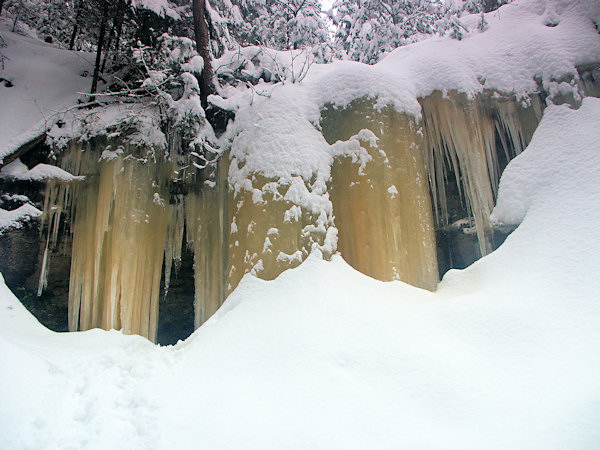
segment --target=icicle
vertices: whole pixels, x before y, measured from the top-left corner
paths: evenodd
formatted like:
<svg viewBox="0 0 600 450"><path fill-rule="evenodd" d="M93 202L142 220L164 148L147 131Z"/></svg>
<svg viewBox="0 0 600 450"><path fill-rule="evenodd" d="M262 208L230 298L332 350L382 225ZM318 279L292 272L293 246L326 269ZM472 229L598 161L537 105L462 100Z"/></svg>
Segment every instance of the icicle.
<svg viewBox="0 0 600 450"><path fill-rule="evenodd" d="M72 220L73 243L69 297L69 327L72 331L89 329L94 327L123 329L125 333L137 333L155 341L158 315L158 302L169 215L168 192L167 186L169 178L157 163L143 162L131 157L118 157L111 160L97 162L99 152L87 151L80 154L78 163L82 174L88 175L88 180L76 188L74 194L74 216Z"/></svg>
<svg viewBox="0 0 600 450"><path fill-rule="evenodd" d="M541 102L537 96L533 96L527 104L518 102L513 98L504 98L496 94L491 96L482 96L474 100L468 99L463 94L451 93L445 98L440 92L436 92L421 101L424 119L424 126L429 146L426 156L436 218L438 225L448 225L448 211L445 187L448 168L454 173L459 191L468 212L473 218L482 256L491 250L488 238L490 228L489 215L493 208L499 180L500 170L496 145L496 136L498 136L507 161L522 151L529 142L542 114Z"/></svg>
<svg viewBox="0 0 600 450"><path fill-rule="evenodd" d="M314 204L294 204L298 191L312 196L313 181L294 176L284 182L255 173L248 178L249 185L234 191L228 185L229 158L225 153L212 176L187 168L181 155L177 181L184 188L176 193L170 192L174 163L149 161L146 149L127 149L99 158L107 143L87 144L87 150L75 142L63 158L62 167L71 173L88 176L84 182L74 185L48 184L43 220L48 233L40 277L39 292L45 285L51 252L58 239L62 215L71 203L72 258L69 297L69 329L75 331L96 327L121 329L155 340L158 315L158 301L164 261L164 289L168 290L172 268L180 261L184 235L187 245L194 251L195 323L198 327L214 313L247 272L271 280L287 269L299 265L315 245L324 246L328 226L334 221L339 231L338 249L349 263L364 273L383 280L399 279L424 288L435 289L438 279L434 226L448 223L449 207L445 192L452 173L466 211L473 216L482 255L488 252L489 215L493 206L500 171L496 139L503 145L507 161L525 148L540 118L542 105L537 96L527 105L494 95L471 100L454 92L445 98L438 92L422 100L423 123L387 108L377 110L371 100L356 101L344 110L325 110L321 126L330 144L368 129L379 137L377 146L364 143L362 151L371 157L368 163L338 156L333 165L328 197L322 182Z"/></svg>
<svg viewBox="0 0 600 450"><path fill-rule="evenodd" d="M47 286L47 280L51 256L52 252L58 243L61 226L61 221L65 209L69 202L70 183L66 182L49 181L46 187L43 213L41 219L40 232L46 231L46 242L42 260L37 292L38 297L42 295L43 291Z"/></svg>
<svg viewBox="0 0 600 450"><path fill-rule="evenodd" d="M165 293L169 290L172 266L174 262L177 271L181 262L181 256L184 233L185 218L184 199L183 195L177 195L173 204L170 209L170 215L168 225L165 249L164 287Z"/></svg>
<svg viewBox="0 0 600 450"><path fill-rule="evenodd" d="M40 273L40 277L38 285L37 295L38 297L42 295L43 291L47 286L48 266L49 239L49 235L46 242L45 249L43 255L42 264Z"/></svg>
<svg viewBox="0 0 600 450"><path fill-rule="evenodd" d="M533 96L529 101L529 105L516 102L514 99L493 98L489 101L491 110L491 114L494 114L496 130L501 142L507 161L511 159L522 152L529 143L534 132L541 119L542 113L542 103L538 96Z"/></svg>
<svg viewBox="0 0 600 450"><path fill-rule="evenodd" d="M580 92L583 97L600 97L600 68L594 65L587 66L583 66L578 68L579 73L580 77L579 82L579 88Z"/></svg>
<svg viewBox="0 0 600 450"><path fill-rule="evenodd" d="M441 211L440 217L442 225L448 222L448 213L446 205L445 192L438 188L442 185L442 175L446 177L447 166L442 155L445 155L448 164L455 175L457 184L466 204L467 210L473 217L482 255L487 254L491 249L487 236L490 228L489 216L494 205L494 194L499 176L495 145L494 122L490 117L482 113L476 102L468 100L464 95L452 94L447 98L436 92L421 101L424 119L424 126L433 157L429 159L429 177L436 186L437 197Z"/></svg>

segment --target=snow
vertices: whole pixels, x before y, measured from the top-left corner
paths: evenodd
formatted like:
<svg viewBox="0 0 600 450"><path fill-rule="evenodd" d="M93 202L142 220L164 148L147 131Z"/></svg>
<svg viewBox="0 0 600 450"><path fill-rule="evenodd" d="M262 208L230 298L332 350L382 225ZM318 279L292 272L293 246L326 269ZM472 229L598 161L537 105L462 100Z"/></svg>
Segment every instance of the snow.
<svg viewBox="0 0 600 450"><path fill-rule="evenodd" d="M161 17L169 17L175 20L180 20L181 16L177 10L177 6L172 4L167 0L132 0L132 5L137 8L150 10L156 14Z"/></svg>
<svg viewBox="0 0 600 450"><path fill-rule="evenodd" d="M86 177L80 176L75 176L58 167L42 163L38 164L30 170L21 162L18 157L16 160L5 166L0 171L0 178L9 178L27 181L40 181L53 180L67 182L79 180L82 180Z"/></svg>
<svg viewBox="0 0 600 450"><path fill-rule="evenodd" d="M436 90L444 91L455 90L474 96L486 90L494 90L524 98L539 90L538 81L546 88L556 81L579 80L576 67L600 60L600 39L594 23L600 21L600 3L592 0L570 1L557 1L523 0L502 7L486 16L489 26L485 32L473 31L461 41L447 37L432 38L396 49L376 65L370 66L350 61L339 61L332 64L312 64L308 73L301 83L305 88L301 93L289 86L274 90L271 97L287 97L288 101L304 105L309 119L318 120L318 109L329 103L342 107L359 97L367 96L377 98L380 105L393 104L397 109L419 117L420 108L416 99L427 96ZM246 47L226 54L215 62L216 72L230 70L240 65L258 79L264 68L272 72L289 73L293 62L296 71L303 67L306 55L299 52L268 52L258 47ZM546 26L543 16L552 5L560 20L557 26ZM473 16L473 20L479 20L479 16ZM468 22L469 16L461 19Z"/></svg>
<svg viewBox="0 0 600 450"><path fill-rule="evenodd" d="M1 197L3 200L21 202L25 202L29 201L29 199L26 195L14 194L3 194Z"/></svg>
<svg viewBox="0 0 600 450"><path fill-rule="evenodd" d="M599 99L585 99L579 111L562 106L550 106L529 148L509 165L501 182L496 218L513 224L520 217L521 224L498 250L464 270L448 272L435 294L397 282L382 283L356 272L337 255L328 263L314 253L303 264L268 282L247 275L220 310L187 340L173 347L155 347L143 338L96 330L65 334L52 333L40 326L0 282L0 399L0 446L8 448L65 447L192 448L200 443L207 448L583 448L594 448L600 438L600 326L599 279L591 268L600 266L597 214L593 206L600 203ZM530 201L522 203L520 194L527 192Z"/></svg>
<svg viewBox="0 0 600 450"><path fill-rule="evenodd" d="M85 142L95 137L104 136L114 139L118 138L123 142L135 146L148 146L155 149L166 149L166 139L160 128L160 120L155 105L148 105L140 103L115 103L101 107L84 110L71 110L59 115L60 122L52 126L47 133L47 142L60 149L66 147L68 143L74 140ZM107 153L104 157L109 158L116 156Z"/></svg>
<svg viewBox="0 0 600 450"><path fill-rule="evenodd" d="M0 234L9 229L14 229L21 228L25 222L27 222L34 218L41 216L42 212L29 203L26 203L15 209L8 211L0 208Z"/></svg>
<svg viewBox="0 0 600 450"><path fill-rule="evenodd" d="M28 178L29 168L18 158L11 163L4 166L0 169L0 176L4 177L11 178L19 179Z"/></svg>
<svg viewBox="0 0 600 450"><path fill-rule="evenodd" d="M541 192L547 195L548 190L553 197L574 198L573 190L585 191L592 182L585 179L594 176L596 168L600 163L600 150L598 144L600 137L600 131L592 125L598 119L596 99L587 98L580 109L576 111L565 105L548 108L545 112L544 118L527 150L512 161L503 174L498 203L491 217L496 223L509 225L521 223ZM557 179L561 180L559 184L548 186L542 191L542 187ZM583 204L576 204L575 209L585 209ZM592 199L594 189L589 193ZM571 190L565 190L566 185Z"/></svg>
<svg viewBox="0 0 600 450"><path fill-rule="evenodd" d="M75 104L81 92L87 92L91 85L91 78L81 74L92 73L94 57L91 53L69 51L33 38L26 37L10 32L4 22L0 22L0 32L7 46L0 51L5 57L4 65L0 65L0 77L12 81L13 87L7 88L4 83L0 83L0 161L23 145L44 133L58 118L58 113Z"/></svg>
<svg viewBox="0 0 600 450"><path fill-rule="evenodd" d="M193 73L201 74L202 71L204 67L204 58L198 55L196 55L191 58L189 62L183 64L182 66L182 70Z"/></svg>
<svg viewBox="0 0 600 450"><path fill-rule="evenodd" d="M314 58L310 48L286 51L280 51L260 46L247 46L227 51L219 58L212 62L216 73L224 77L236 73L238 78L250 80L255 82L262 78L266 81L278 81L294 83L302 81L310 69Z"/></svg>
<svg viewBox="0 0 600 450"><path fill-rule="evenodd" d="M542 16L548 7L545 1L529 0L507 5L485 16L490 25L486 32L474 31L461 41L447 37L430 39L398 48L376 65L370 66L349 61L342 61L325 65L313 64L302 83L312 105L306 105L313 110L329 102L343 107L356 98L366 96L378 98L380 104L392 104L398 109L418 116L420 111L416 98L427 96L435 90L456 90L473 96L489 89L524 97L538 90L536 79L540 79L543 85L570 77L578 79L576 66L598 61L600 57L600 38L592 20L600 20L600 4L591 0L574 2L558 1L555 10L560 12L560 24L554 27L545 26ZM287 70L291 64L292 57L296 57L296 68L305 62L298 53L278 52L265 56L258 47L247 47L224 55L217 63L221 71L228 62L242 61L244 65L254 61L253 74L259 77L261 68ZM272 96L297 95L295 90L277 89Z"/></svg>

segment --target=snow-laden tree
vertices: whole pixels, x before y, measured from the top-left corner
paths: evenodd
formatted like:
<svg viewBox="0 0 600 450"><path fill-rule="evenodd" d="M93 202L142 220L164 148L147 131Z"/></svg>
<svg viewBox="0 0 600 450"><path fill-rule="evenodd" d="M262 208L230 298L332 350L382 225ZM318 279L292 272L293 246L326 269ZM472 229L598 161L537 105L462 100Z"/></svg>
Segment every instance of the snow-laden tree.
<svg viewBox="0 0 600 450"><path fill-rule="evenodd" d="M446 0L444 4L445 8L445 12L444 17L437 22L438 30L439 34L448 35L453 38L461 40L468 34L474 30L462 22L461 17L468 14L479 14L480 18L477 22L476 30L485 31L487 28L487 21L485 15L486 14L513 0Z"/></svg>
<svg viewBox="0 0 600 450"><path fill-rule="evenodd" d="M13 20L13 30L17 31L20 23L24 23L29 27L37 31L40 37L46 38L50 37L54 40L61 42L68 40L68 31L73 19L74 9L73 2L67 2L47 0L5 0L4 5L5 15Z"/></svg>
<svg viewBox="0 0 600 450"><path fill-rule="evenodd" d="M445 8L442 0L337 0L333 5L330 15L337 27L335 38L336 44L347 54L350 59L366 63L372 64L378 61L384 53L417 40L424 35L433 34L437 32L436 22L443 17Z"/></svg>
<svg viewBox="0 0 600 450"><path fill-rule="evenodd" d="M161 122L168 139L181 139L182 143L170 146L185 151L186 144L190 144L199 138L198 143L202 141L203 134L202 130L206 124L205 119L205 113L201 103L201 89L198 82L204 69L204 59L196 50L196 44L193 40L183 37L176 37L163 34L158 40L160 45L155 49L140 47L133 50L133 57L142 75L138 80L138 84L132 94L136 96L144 96L154 99L154 103L158 105L161 111Z"/></svg>
<svg viewBox="0 0 600 450"><path fill-rule="evenodd" d="M483 32L487 25L483 14L496 9L511 0L337 0L329 13L336 27L334 42L350 59L371 64L376 63L386 53L396 48L419 40L429 35L439 34L461 39L471 30L461 22L460 17L466 14L480 13L481 17L478 27Z"/></svg>
<svg viewBox="0 0 600 450"><path fill-rule="evenodd" d="M158 38L174 20L180 20L179 6L171 0L4 0L4 15L13 21L15 29L19 32L19 25L23 24L36 32L40 38L52 37L54 41L71 49L94 50L98 43L98 35L106 12L107 38L112 41L113 47L118 43L125 44L125 42L117 42L117 34L124 38L131 37L141 40L145 43Z"/></svg>
<svg viewBox="0 0 600 450"><path fill-rule="evenodd" d="M211 17L214 26L215 15L227 29L227 34L235 44L246 45L261 45L278 50L287 50L321 46L327 44L329 40L329 33L326 22L321 15L321 3L317 0L215 0L211 2L215 13Z"/></svg>
<svg viewBox="0 0 600 450"><path fill-rule="evenodd" d="M450 0L445 2L450 9L457 11L472 13L479 13L483 12L485 13L493 11L505 4L510 2L512 0Z"/></svg>

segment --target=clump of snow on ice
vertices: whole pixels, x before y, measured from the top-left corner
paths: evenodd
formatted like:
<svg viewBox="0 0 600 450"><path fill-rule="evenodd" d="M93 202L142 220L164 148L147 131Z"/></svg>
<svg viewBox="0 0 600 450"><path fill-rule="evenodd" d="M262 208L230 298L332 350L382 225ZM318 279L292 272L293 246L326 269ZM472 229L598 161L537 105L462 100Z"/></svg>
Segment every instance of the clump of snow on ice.
<svg viewBox="0 0 600 450"><path fill-rule="evenodd" d="M367 129L362 129L358 134L350 138L352 139L367 142L371 148L378 148L378 146L377 142L379 139L371 130Z"/></svg>
<svg viewBox="0 0 600 450"><path fill-rule="evenodd" d="M75 176L60 168L55 166L40 163L34 167L30 170L29 170L27 179L32 180L39 181L48 180L71 181L82 180L86 177L82 176Z"/></svg>
<svg viewBox="0 0 600 450"><path fill-rule="evenodd" d="M284 222L298 222L302 215L302 211L301 208L296 205L292 205L284 214Z"/></svg>
<svg viewBox="0 0 600 450"><path fill-rule="evenodd" d="M280 251L277 256L276 260L279 262L284 262L288 264L296 262L297 263L301 263L303 260L304 256L302 252L303 251L298 250L292 254L287 254L283 252Z"/></svg>

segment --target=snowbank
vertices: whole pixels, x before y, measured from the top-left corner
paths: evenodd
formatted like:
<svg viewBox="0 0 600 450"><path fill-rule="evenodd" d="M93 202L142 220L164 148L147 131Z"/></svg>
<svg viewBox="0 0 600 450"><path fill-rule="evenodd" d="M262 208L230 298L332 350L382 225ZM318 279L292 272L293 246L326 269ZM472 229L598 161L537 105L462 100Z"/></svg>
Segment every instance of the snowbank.
<svg viewBox="0 0 600 450"><path fill-rule="evenodd" d="M496 220L512 223L522 217L522 223L498 250L464 271L450 271L435 294L397 282L382 283L355 272L339 256L327 263L314 254L299 267L268 283L248 275L216 315L184 342L174 347L156 347L139 337L99 331L65 334L50 333L37 323L4 286L0 286L0 447L152 448L408 448L593 448L600 439L600 301L600 280L593 269L600 266L600 244L595 206L600 203L600 129L600 99L586 99L578 111L550 106L529 148L507 168L501 184ZM526 205L519 199L521 191L529 193Z"/></svg>
<svg viewBox="0 0 600 450"><path fill-rule="evenodd" d="M492 219L501 224L520 224L530 209L539 201L538 196L549 191L552 197L564 199L563 203L568 203L567 199L576 197L578 192L593 186L596 167L600 162L600 134L594 126L598 119L596 104L598 100L589 98L584 100L582 107L577 111L570 109L565 105L547 109L544 118L527 150L512 161L503 174L498 203L492 215ZM570 205L572 210L581 210L585 213L588 209L592 214L596 214L593 208L585 208L585 204ZM556 211L557 215L556 220L565 215L565 211ZM590 196L593 198L593 188Z"/></svg>

